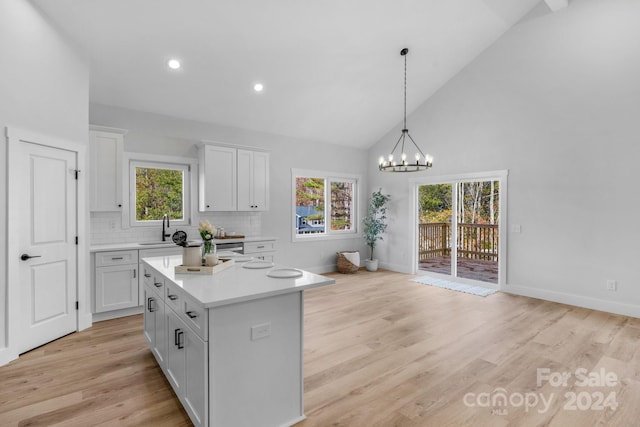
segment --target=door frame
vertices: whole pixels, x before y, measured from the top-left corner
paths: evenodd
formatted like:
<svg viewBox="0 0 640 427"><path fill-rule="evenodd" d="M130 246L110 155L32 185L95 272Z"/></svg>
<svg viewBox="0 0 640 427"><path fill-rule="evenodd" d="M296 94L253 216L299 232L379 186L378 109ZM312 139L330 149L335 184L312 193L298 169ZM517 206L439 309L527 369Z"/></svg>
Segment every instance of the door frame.
<svg viewBox="0 0 640 427"><path fill-rule="evenodd" d="M494 288L501 290L506 286L507 274L507 206L508 170L497 170L483 172L415 178L410 180L410 226L412 239L410 239L411 248L412 274L419 274L418 257L418 203L419 187L423 185L446 184L456 184L462 182L487 181L491 180L500 182L499 213L499 224L498 229L500 245L498 253L499 259L498 284L429 272L428 274L462 283ZM456 227L452 227L453 231L452 242L456 242Z"/></svg>
<svg viewBox="0 0 640 427"><path fill-rule="evenodd" d="M18 179L17 168L18 145L24 141L57 149L66 150L76 153L77 161L76 167L79 171L79 178L77 182L76 227L78 238L78 244L76 250L76 294L79 305L76 315L77 331L91 327L92 321L89 286L89 246L87 196L87 146L73 141L7 125L5 135L7 143L7 231L15 229L11 226L22 218L23 213L10 208L16 205L19 195L13 182ZM7 271L7 290L6 309L7 333L6 348L0 351L0 366L18 357L18 352L15 345L16 336L19 332L18 323L20 318L19 311L19 305L14 301L20 297L19 268L18 258L20 253L20 248L16 239L12 239L7 235L7 257L6 261Z"/></svg>

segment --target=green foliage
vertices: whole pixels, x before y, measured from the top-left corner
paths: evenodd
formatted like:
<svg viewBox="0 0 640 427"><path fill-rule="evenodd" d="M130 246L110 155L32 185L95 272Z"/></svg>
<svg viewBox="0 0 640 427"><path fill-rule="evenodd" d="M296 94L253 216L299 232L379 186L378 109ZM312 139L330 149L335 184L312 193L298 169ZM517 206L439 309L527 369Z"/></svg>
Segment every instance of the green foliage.
<svg viewBox="0 0 640 427"><path fill-rule="evenodd" d="M344 230L351 229L352 223L351 213L353 192L353 184L350 182L345 182L331 181L331 230Z"/></svg>
<svg viewBox="0 0 640 427"><path fill-rule="evenodd" d="M498 222L499 212L499 181L489 182L480 181L476 182L457 183L460 198L458 202L458 215L460 223L494 224ZM450 223L452 215L452 184L435 184L433 185L424 185L419 187L419 199L420 219L422 223Z"/></svg>
<svg viewBox="0 0 640 427"><path fill-rule="evenodd" d="M164 214L168 215L170 219L177 220L183 219L184 215L183 210L183 173L179 170L148 168L137 167L136 170L136 218L138 221L161 220Z"/></svg>
<svg viewBox="0 0 640 427"><path fill-rule="evenodd" d="M386 219L387 204L390 200L391 196L382 194L381 189L371 194L373 195L370 197L366 215L362 220L364 236L367 245L371 248L370 259L373 260L373 253L377 240L383 240L381 235L386 231L388 224L386 223Z"/></svg>
<svg viewBox="0 0 640 427"><path fill-rule="evenodd" d="M296 178L296 206L313 206L316 211L323 212L324 210L324 178Z"/></svg>
<svg viewBox="0 0 640 427"><path fill-rule="evenodd" d="M419 187L419 197L420 221L424 223L450 222L452 210L452 198L451 200L452 191L451 184L437 184L433 185L424 185Z"/></svg>

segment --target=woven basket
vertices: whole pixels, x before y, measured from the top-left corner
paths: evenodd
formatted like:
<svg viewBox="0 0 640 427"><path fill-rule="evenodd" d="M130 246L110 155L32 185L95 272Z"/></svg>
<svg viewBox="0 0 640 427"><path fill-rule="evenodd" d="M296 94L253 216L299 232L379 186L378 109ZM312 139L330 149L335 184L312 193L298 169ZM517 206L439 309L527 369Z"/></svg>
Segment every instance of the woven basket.
<svg viewBox="0 0 640 427"><path fill-rule="evenodd" d="M339 252L337 255L337 271L344 274L352 274L358 272L359 266L352 263L343 255L343 252ZM350 253L355 253L359 251L344 251Z"/></svg>

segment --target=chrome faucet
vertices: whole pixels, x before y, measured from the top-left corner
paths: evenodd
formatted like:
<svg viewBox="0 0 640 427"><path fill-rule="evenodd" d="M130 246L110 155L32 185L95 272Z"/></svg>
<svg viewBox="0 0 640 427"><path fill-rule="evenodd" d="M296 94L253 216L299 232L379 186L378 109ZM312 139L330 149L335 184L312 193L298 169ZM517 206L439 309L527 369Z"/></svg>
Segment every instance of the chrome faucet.
<svg viewBox="0 0 640 427"><path fill-rule="evenodd" d="M163 242L166 241L166 237L170 237L170 233L167 233L169 226L170 228L169 218L167 214L164 214L162 221L162 239L161 239ZM166 223L166 230L165 227L165 221Z"/></svg>

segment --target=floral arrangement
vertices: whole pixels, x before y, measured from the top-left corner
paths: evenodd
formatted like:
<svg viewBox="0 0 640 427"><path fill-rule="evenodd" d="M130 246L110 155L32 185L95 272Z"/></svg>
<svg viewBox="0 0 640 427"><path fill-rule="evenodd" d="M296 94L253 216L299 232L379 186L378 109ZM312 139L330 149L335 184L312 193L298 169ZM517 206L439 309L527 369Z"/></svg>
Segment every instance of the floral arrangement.
<svg viewBox="0 0 640 427"><path fill-rule="evenodd" d="M203 241L203 248L202 252L203 256L207 254L211 253L212 245L212 240L216 232L216 228L207 220L199 221L199 232Z"/></svg>

